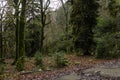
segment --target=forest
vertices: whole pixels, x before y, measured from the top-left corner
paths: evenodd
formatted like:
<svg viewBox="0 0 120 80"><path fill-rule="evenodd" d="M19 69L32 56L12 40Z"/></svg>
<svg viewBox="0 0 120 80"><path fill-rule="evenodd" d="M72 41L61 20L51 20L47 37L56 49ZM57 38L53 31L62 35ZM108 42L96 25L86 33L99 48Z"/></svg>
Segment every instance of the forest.
<svg viewBox="0 0 120 80"><path fill-rule="evenodd" d="M120 80L120 0L0 0L0 80Z"/></svg>

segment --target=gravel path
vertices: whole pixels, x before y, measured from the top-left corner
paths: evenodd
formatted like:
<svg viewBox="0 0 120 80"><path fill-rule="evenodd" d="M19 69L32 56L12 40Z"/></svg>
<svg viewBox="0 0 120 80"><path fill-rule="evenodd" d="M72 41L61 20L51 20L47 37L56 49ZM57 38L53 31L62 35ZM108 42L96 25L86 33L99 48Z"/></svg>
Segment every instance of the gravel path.
<svg viewBox="0 0 120 80"><path fill-rule="evenodd" d="M95 65L93 68L88 69L80 71L80 70L77 71L72 73L69 75L65 75L55 80L120 80L120 59L116 60L115 60L111 62L112 61L108 62L107 62L100 64Z"/></svg>

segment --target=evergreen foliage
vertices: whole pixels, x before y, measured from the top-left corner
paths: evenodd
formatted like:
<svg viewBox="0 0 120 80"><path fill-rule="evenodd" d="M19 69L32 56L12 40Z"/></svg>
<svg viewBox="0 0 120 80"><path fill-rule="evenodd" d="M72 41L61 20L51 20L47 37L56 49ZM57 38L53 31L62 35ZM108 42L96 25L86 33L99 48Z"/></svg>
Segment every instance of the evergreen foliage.
<svg viewBox="0 0 120 80"><path fill-rule="evenodd" d="M109 0L108 7L109 14L113 17L117 17L118 14L120 10L120 8L119 4L117 4L116 0Z"/></svg>
<svg viewBox="0 0 120 80"><path fill-rule="evenodd" d="M28 24L26 27L26 36L25 47L26 55L29 57L33 57L36 52L39 51L40 45L40 28L41 24L40 26L39 21L37 18L40 16L36 16L36 17L31 19L27 22Z"/></svg>
<svg viewBox="0 0 120 80"><path fill-rule="evenodd" d="M93 40L93 33L92 31L95 26L97 22L96 19L97 15L98 3L97 4L96 0L75 0L73 6L72 4L73 9L71 13L71 18L70 22L72 27L73 27L72 36L73 34L73 42L75 51L79 52L80 51L85 55L91 55L91 51L94 49L95 43Z"/></svg>
<svg viewBox="0 0 120 80"><path fill-rule="evenodd" d="M115 0L110 0L110 3L109 1L107 8L108 6L107 10L108 8L108 12L107 12L109 15L100 16L98 19L98 23L94 30L95 34L94 38L95 38L97 44L96 53L96 57L99 58L119 58L120 56L120 43L119 45L120 41L120 24L119 26L120 22L119 24L120 17L119 12L120 8L119 6L118 8L119 4L117 4Z"/></svg>
<svg viewBox="0 0 120 80"><path fill-rule="evenodd" d="M24 57L20 57L17 61L15 65L16 65L16 69L19 71L25 70L24 69Z"/></svg>
<svg viewBox="0 0 120 80"><path fill-rule="evenodd" d="M57 52L55 55L55 59L56 67L61 68L62 68L69 65L69 61L64 57L64 53L62 52Z"/></svg>
<svg viewBox="0 0 120 80"><path fill-rule="evenodd" d="M0 75L4 73L5 69L5 65L4 64L0 64Z"/></svg>
<svg viewBox="0 0 120 80"><path fill-rule="evenodd" d="M16 68L18 71L22 71L24 68L24 62L25 55L28 57L34 57L31 59L35 59L35 65L39 68L44 70L45 68L43 58L44 54L48 56L49 52L54 55L55 63L56 67L60 67L61 68L69 65L69 61L65 58L65 56L62 51L66 53L73 53L74 50L78 55L91 55L91 54L98 58L119 58L120 56L120 0L70 0L66 0L67 2L65 4L63 0L60 0L62 4L63 5L56 10L51 9L50 6L50 0L1 0L0 3L0 74L4 73L5 66L4 63L8 61L9 57L10 59L10 63L12 62L11 58L15 57L13 64L15 64ZM78 64L80 63L76 63L74 64ZM68 4L71 3L71 5ZM100 4L101 6L98 5ZM57 52L56 54L54 53ZM50 63L45 63L48 64Z"/></svg>
<svg viewBox="0 0 120 80"><path fill-rule="evenodd" d="M38 50L34 56L35 60L35 65L42 69L43 71L45 68L43 62L43 56Z"/></svg>

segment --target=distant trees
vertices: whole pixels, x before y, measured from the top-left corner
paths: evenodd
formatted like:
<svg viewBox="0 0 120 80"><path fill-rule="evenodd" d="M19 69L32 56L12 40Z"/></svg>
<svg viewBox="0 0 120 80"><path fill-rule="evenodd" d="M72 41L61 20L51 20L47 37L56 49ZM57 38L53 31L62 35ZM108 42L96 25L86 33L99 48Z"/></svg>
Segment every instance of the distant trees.
<svg viewBox="0 0 120 80"><path fill-rule="evenodd" d="M66 45L65 47L66 43L65 42L67 41L68 31L68 11L67 4L64 4L63 0L59 0L59 1L62 6L58 9L57 8L56 12L53 13L56 13L56 16L53 17L55 17L55 21L54 22L57 29L57 34L54 32L56 35L55 34L54 39L55 37L53 45L54 45L56 46L52 48L54 49L52 50L57 51L63 50L61 51L66 51L67 47ZM54 27L53 31L55 29ZM55 43L57 44L54 44Z"/></svg>
<svg viewBox="0 0 120 80"><path fill-rule="evenodd" d="M91 55L91 52L93 48L94 45L95 47L95 44L93 38L93 33L92 31L95 26L97 22L96 18L97 16L98 3L94 0L75 0L72 6L73 9L71 13L71 18L70 22L72 27L74 28L72 28L73 42L75 51L78 51L76 52L80 51L85 55Z"/></svg>
<svg viewBox="0 0 120 80"><path fill-rule="evenodd" d="M50 0L44 1L45 0L40 0L40 8L39 6L40 12L40 17L41 15L40 20L41 25L40 32L40 46L39 51L42 52L43 52L43 42L45 37L44 36L44 30L45 26L50 22L46 22L46 18L48 13L50 13L46 10L48 10L50 4Z"/></svg>
<svg viewBox="0 0 120 80"><path fill-rule="evenodd" d="M6 57L10 57L14 55L10 53L14 53L15 49L15 44L14 46L15 43L14 38L15 40L15 35L14 37L15 33L14 35L15 29L13 16L13 12L12 14L13 10L13 9L10 4L11 4L11 1L3 0L1 2L0 0L1 5L0 3L0 14L2 17L0 19L2 22L0 22L0 24L3 26L0 27L2 31L2 47L0 47L1 50L2 48L2 52L5 59L6 55L8 56ZM12 55L7 55L9 54L10 54Z"/></svg>
<svg viewBox="0 0 120 80"><path fill-rule="evenodd" d="M4 3L0 2L0 57L2 60L3 56L3 52L4 54L6 53L10 55L15 58L14 64L19 64L16 66L21 66L23 65L23 61L25 54L25 50L27 54L27 56L34 56L35 52L43 53L44 51L48 51L52 53L56 51L71 51L74 49L77 53L80 52L84 54L82 55L91 55L92 51L96 49L96 53L100 51L104 50L102 46L108 41L107 39L108 37L111 41L107 43L112 43L112 41L118 41L119 39L119 30L120 32L119 23L120 11L120 7L116 2L115 0L107 0L105 3L104 0L99 1L91 0L67 0L66 4L64 1L66 0L58 0L61 2L62 6L58 9L56 11L52 11L49 6L50 4L50 0L2 0L3 2ZM99 8L99 15L100 15L97 19L98 8L98 6ZM115 45L118 47L113 51L117 51L116 49L119 49L117 43ZM98 4L98 1L100 5L101 3L101 7L100 8ZM109 51L108 47L108 45L106 47L108 50L105 51ZM3 6L5 3L5 9ZM111 38L109 37L116 37L111 39ZM113 47L110 47L112 51ZM16 50L16 54L14 54L15 52ZM47 24L52 23L49 25ZM68 4L71 3L71 5ZM70 18L70 23L69 21Z"/></svg>
<svg viewBox="0 0 120 80"><path fill-rule="evenodd" d="M33 13L32 17L33 18L30 18L27 22L26 29L25 33L26 31L26 38L25 36L26 40L25 41L26 55L26 56L30 57L29 56L31 57L35 55L34 54L38 51L39 51L40 45L39 41L40 43L40 26L42 25L39 24L40 22L39 23L40 19L39 20L40 16L38 15L34 15Z"/></svg>
<svg viewBox="0 0 120 80"><path fill-rule="evenodd" d="M68 25L69 27L68 20L68 5L66 3L66 6L63 0L59 0L61 1L64 12L65 19L66 29L67 30L65 30L68 35Z"/></svg>

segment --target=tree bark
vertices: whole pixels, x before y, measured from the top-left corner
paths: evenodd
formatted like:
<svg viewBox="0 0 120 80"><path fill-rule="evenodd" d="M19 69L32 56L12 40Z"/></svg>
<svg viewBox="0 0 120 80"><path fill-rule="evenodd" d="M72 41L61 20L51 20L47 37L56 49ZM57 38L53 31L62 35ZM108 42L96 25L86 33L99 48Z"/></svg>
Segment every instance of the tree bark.
<svg viewBox="0 0 120 80"><path fill-rule="evenodd" d="M45 25L44 18L44 14L45 16L43 9L43 0L40 0L41 12L41 25L40 38L40 52L42 52L43 46L44 34L44 30L43 32L44 28L44 23Z"/></svg>
<svg viewBox="0 0 120 80"><path fill-rule="evenodd" d="M3 29L3 23L2 25L3 21L3 19L4 15L3 17L4 11L4 9L2 7L0 10L0 61L3 62L4 62L3 59L3 33L2 35ZM3 5L3 3L0 4Z"/></svg>
<svg viewBox="0 0 120 80"><path fill-rule="evenodd" d="M2 60L3 56L3 52L2 39L2 14L1 16L0 19L1 17L0 22L0 62Z"/></svg>
<svg viewBox="0 0 120 80"><path fill-rule="evenodd" d="M40 49L39 49L42 54L43 50L43 46L44 36L44 28L46 25L46 10L48 9L50 2L50 0L47 0L45 4L46 4L44 7L44 0L40 0L40 8L41 12L40 10L41 16L41 20L40 18L41 22L41 26L40 37Z"/></svg>
<svg viewBox="0 0 120 80"><path fill-rule="evenodd" d="M20 17L20 21L19 34L19 58L26 56L25 55L25 33L24 35L25 27L26 19L25 15L26 11L26 0L22 0L22 8Z"/></svg>
<svg viewBox="0 0 120 80"><path fill-rule="evenodd" d="M18 59L19 55L19 0L14 0L15 7L14 5L15 11L15 18L16 22L15 23L16 31L15 36L16 34L16 53L14 62L12 64L14 65Z"/></svg>

